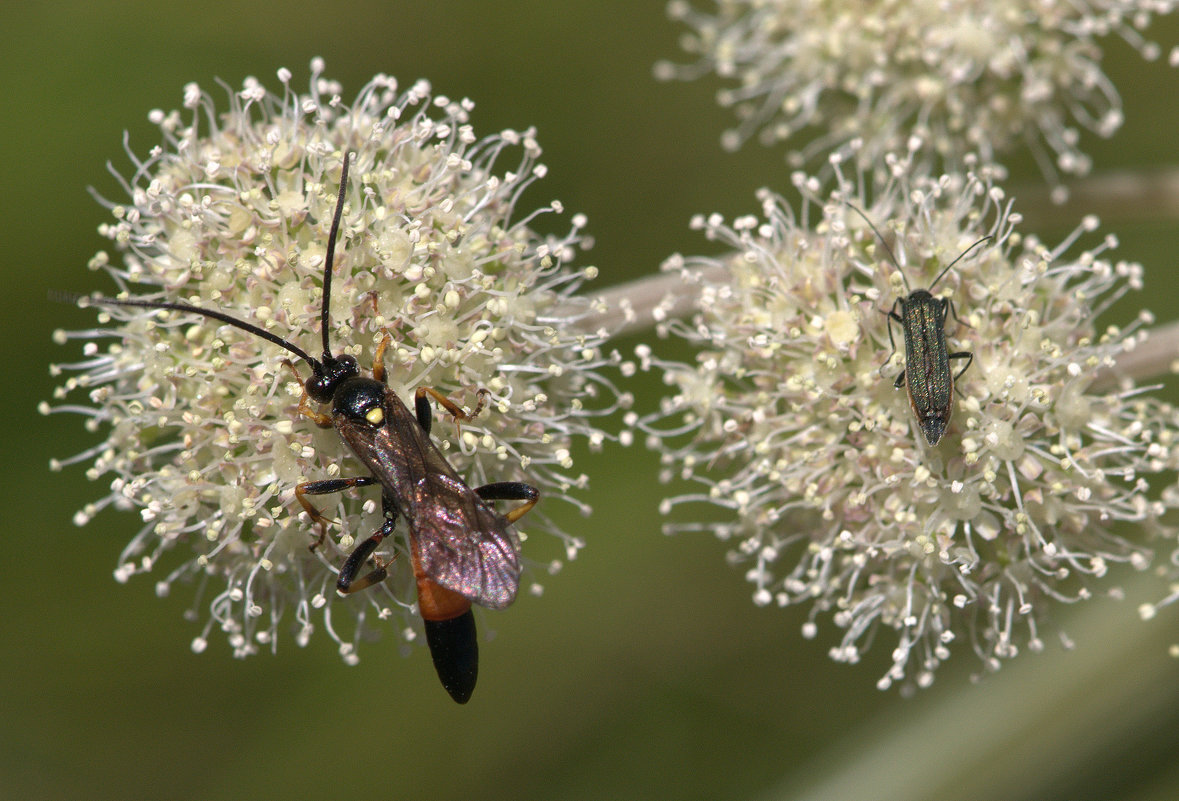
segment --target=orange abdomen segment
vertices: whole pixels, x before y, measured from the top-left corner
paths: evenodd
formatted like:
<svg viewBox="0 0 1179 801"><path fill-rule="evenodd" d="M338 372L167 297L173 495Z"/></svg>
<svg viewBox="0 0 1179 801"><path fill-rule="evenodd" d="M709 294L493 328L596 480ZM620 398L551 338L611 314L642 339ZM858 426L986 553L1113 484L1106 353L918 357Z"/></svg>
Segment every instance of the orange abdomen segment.
<svg viewBox="0 0 1179 801"><path fill-rule="evenodd" d="M464 597L435 583L427 577L419 576L417 581L419 608L422 619L429 621L449 620L459 616L471 609L471 602Z"/></svg>
<svg viewBox="0 0 1179 801"><path fill-rule="evenodd" d="M416 548L410 548L413 552L413 563L418 592L419 611L423 619L426 636L436 672L443 686L456 702L462 704L468 701L476 684L478 672L477 632L470 600L457 593L442 587L425 575L421 568Z"/></svg>
<svg viewBox="0 0 1179 801"><path fill-rule="evenodd" d="M422 569L416 548L411 548L413 555L413 566L418 592L419 610L423 619L429 621L440 621L453 619L469 611L471 607L471 601L458 593L440 586L427 576Z"/></svg>

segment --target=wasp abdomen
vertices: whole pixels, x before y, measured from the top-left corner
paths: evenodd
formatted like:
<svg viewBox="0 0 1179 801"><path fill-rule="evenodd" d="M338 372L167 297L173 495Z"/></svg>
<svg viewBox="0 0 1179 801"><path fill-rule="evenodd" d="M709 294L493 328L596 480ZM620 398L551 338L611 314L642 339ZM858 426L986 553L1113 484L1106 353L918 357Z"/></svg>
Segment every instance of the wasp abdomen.
<svg viewBox="0 0 1179 801"><path fill-rule="evenodd" d="M455 702L462 704L467 702L471 696L477 681L478 669L478 652L476 628L473 614L468 604L468 610L460 616L442 621L424 620L425 633L437 675L444 688Z"/></svg>

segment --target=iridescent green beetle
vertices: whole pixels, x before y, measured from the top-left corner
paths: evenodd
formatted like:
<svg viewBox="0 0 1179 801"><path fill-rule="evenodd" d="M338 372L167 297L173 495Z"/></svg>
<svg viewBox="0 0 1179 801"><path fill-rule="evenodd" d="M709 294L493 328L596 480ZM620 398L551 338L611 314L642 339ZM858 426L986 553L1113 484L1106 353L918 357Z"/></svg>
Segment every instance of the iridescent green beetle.
<svg viewBox="0 0 1179 801"><path fill-rule="evenodd" d="M849 204L870 226L900 274L909 294L895 299L892 308L887 312L889 337L894 353L896 349L891 322L900 322L904 335L906 365L893 384L896 389L906 385L912 411L929 446L936 446L947 429L953 407L954 383L973 362L973 353L966 351L948 352L945 331L946 315L951 315L959 322L950 298L935 298L931 291L946 273L977 246L992 238L988 235L973 243L938 274L928 288L913 290L884 238L863 212ZM966 364L954 375L950 369L950 360L967 359Z"/></svg>

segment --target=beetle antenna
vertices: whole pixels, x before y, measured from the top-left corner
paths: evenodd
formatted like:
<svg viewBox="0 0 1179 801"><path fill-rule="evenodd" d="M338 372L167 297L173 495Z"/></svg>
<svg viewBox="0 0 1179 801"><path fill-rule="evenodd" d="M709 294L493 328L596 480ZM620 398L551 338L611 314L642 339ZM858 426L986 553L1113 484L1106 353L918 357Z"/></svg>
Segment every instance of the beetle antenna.
<svg viewBox="0 0 1179 801"><path fill-rule="evenodd" d="M321 316L321 328L325 362L331 361L331 355L328 336L331 286L335 246L344 203L349 167L350 154L346 151L344 156L337 202L331 226L328 240L324 274Z"/></svg>
<svg viewBox="0 0 1179 801"><path fill-rule="evenodd" d="M960 261L976 247L981 244L993 238L993 235L986 235L972 244L940 272L928 288L931 291L941 278L956 264Z"/></svg>
<svg viewBox="0 0 1179 801"><path fill-rule="evenodd" d="M273 333L257 326L238 319L219 311L202 308L183 303L82 296L78 298L83 304L107 305L176 311L193 313L225 323L253 334L281 346L305 361L318 371L320 363L298 347Z"/></svg>
<svg viewBox="0 0 1179 801"><path fill-rule="evenodd" d="M900 274L907 290L911 290L904 272L887 242L880 232L866 214L855 205L849 202L846 205L858 214L868 225L877 237L887 253L894 266Z"/></svg>

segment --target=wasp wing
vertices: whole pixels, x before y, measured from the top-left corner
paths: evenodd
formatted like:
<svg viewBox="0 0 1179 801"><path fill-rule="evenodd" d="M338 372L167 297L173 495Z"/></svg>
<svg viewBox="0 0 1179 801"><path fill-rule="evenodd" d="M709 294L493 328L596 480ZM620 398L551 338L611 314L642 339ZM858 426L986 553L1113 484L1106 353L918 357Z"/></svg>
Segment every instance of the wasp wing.
<svg viewBox="0 0 1179 801"><path fill-rule="evenodd" d="M519 540L509 523L488 506L472 489L452 476L438 472L423 477L418 481L416 507L420 512L409 519L410 535L415 544L422 569L434 582L482 606L493 609L504 609L512 603L517 593L521 568L519 560Z"/></svg>
<svg viewBox="0 0 1179 801"><path fill-rule="evenodd" d="M368 427L336 416L336 427L345 442L382 485L409 525L411 544L426 575L435 582L481 606L503 610L513 602L520 582L519 539L509 523L465 484L396 394L385 389L383 422Z"/></svg>

